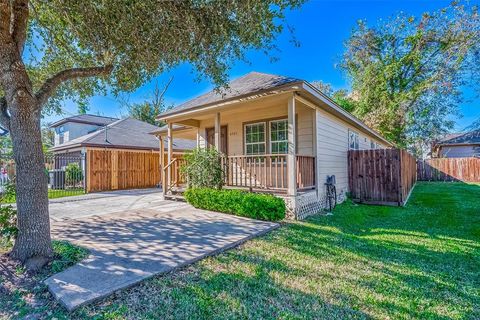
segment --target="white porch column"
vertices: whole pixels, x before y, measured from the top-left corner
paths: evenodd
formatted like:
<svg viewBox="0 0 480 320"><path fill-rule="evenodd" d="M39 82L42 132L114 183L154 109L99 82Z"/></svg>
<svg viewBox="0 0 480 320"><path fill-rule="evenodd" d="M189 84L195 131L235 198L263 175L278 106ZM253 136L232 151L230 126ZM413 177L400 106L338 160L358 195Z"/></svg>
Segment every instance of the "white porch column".
<svg viewBox="0 0 480 320"><path fill-rule="evenodd" d="M200 140L201 138L200 129L199 126L196 130L196 148L200 148Z"/></svg>
<svg viewBox="0 0 480 320"><path fill-rule="evenodd" d="M160 147L159 154L159 159L160 173L160 177L162 186L162 190L163 194L165 194L165 190L164 185L165 187L165 182L164 165L165 167L164 158L164 143L163 138L160 134L158 137L159 141L159 149Z"/></svg>
<svg viewBox="0 0 480 320"><path fill-rule="evenodd" d="M221 132L220 117L220 113L216 113L215 118L215 132L214 139L215 147L218 152L221 152Z"/></svg>
<svg viewBox="0 0 480 320"><path fill-rule="evenodd" d="M169 122L167 125L167 143L168 145L167 164L168 166L171 162L173 158L173 140L172 123ZM166 184L167 185L162 187L164 188L164 192L166 192L166 186L170 185L171 183L171 175L172 171L171 170L171 166L170 166L167 171L167 180Z"/></svg>
<svg viewBox="0 0 480 320"><path fill-rule="evenodd" d="M297 192L296 169L296 130L295 126L296 122L295 120L296 114L295 98L295 94L292 94L288 101L288 148L287 161L288 183L288 196L296 196Z"/></svg>

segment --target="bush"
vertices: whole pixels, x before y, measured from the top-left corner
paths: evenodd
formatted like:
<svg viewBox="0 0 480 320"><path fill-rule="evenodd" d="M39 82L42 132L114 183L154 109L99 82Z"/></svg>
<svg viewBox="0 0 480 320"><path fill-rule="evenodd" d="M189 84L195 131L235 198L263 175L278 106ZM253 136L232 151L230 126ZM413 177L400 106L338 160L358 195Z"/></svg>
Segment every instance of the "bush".
<svg viewBox="0 0 480 320"><path fill-rule="evenodd" d="M219 152L213 148L198 148L185 155L186 164L181 169L182 173L186 175L188 186L192 188L214 188L221 189L224 183L222 166L221 165L221 156Z"/></svg>
<svg viewBox="0 0 480 320"><path fill-rule="evenodd" d="M5 185L2 195L0 197L0 237L3 244L10 244L14 240L18 233L16 211L11 205L5 205L5 203L11 203L15 202L16 195L15 186L14 184L9 183Z"/></svg>
<svg viewBox="0 0 480 320"><path fill-rule="evenodd" d="M16 214L16 210L10 205L0 205L0 235L3 243L11 243L15 238L18 232Z"/></svg>
<svg viewBox="0 0 480 320"><path fill-rule="evenodd" d="M65 173L66 184L76 186L76 184L82 181L83 179L83 172L78 163L70 163L66 166Z"/></svg>
<svg viewBox="0 0 480 320"><path fill-rule="evenodd" d="M184 195L187 201L196 208L232 214L239 216L262 220L273 221L282 220L285 216L286 208L285 203L282 199L269 194L252 193L239 190L222 190L207 188L190 188L186 190Z"/></svg>
<svg viewBox="0 0 480 320"><path fill-rule="evenodd" d="M14 203L16 200L16 188L14 183L10 182L8 182L4 187L4 188L3 192L0 198L0 202L3 203Z"/></svg>

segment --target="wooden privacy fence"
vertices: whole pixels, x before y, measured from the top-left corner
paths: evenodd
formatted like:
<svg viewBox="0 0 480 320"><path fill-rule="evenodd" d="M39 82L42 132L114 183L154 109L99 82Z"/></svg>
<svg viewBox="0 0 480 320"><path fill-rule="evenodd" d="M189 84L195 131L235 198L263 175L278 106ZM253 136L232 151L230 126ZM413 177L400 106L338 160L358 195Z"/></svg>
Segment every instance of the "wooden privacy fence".
<svg viewBox="0 0 480 320"><path fill-rule="evenodd" d="M156 187L160 180L160 156L158 152L146 151L145 152L101 149L87 149L87 192L105 191L109 190L128 189Z"/></svg>
<svg viewBox="0 0 480 320"><path fill-rule="evenodd" d="M348 155L349 183L349 188L353 201L362 203L373 204L396 205L404 205L408 199L410 193L416 181L416 161L414 157L404 150L396 149L378 149L376 150L349 150Z"/></svg>
<svg viewBox="0 0 480 320"><path fill-rule="evenodd" d="M439 158L423 160L418 160L417 165L417 172L418 180L425 181L453 181L476 182L480 182L480 158L469 157L467 158Z"/></svg>

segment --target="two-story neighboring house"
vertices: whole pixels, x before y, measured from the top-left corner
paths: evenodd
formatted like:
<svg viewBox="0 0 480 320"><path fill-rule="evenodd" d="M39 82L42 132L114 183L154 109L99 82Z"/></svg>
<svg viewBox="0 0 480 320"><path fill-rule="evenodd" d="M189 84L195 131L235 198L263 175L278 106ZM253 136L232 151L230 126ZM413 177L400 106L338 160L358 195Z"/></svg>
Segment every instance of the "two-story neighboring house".
<svg viewBox="0 0 480 320"><path fill-rule="evenodd" d="M54 146L56 147L70 141L82 136L92 133L105 126L120 119L108 117L86 114L82 114L62 119L50 125L51 128L54 129L55 134L54 137Z"/></svg>

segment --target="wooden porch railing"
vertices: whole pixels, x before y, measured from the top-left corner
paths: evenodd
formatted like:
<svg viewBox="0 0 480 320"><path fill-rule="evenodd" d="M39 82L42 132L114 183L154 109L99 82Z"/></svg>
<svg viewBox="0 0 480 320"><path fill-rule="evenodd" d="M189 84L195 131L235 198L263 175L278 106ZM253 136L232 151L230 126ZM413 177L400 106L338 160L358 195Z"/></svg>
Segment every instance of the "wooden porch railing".
<svg viewBox="0 0 480 320"><path fill-rule="evenodd" d="M222 161L225 174L225 185L235 187L243 187L259 189L284 190L288 189L288 177L287 154L266 154L268 155L234 156L222 157ZM298 190L315 188L315 157L311 156L296 156L297 166L296 178Z"/></svg>
<svg viewBox="0 0 480 320"><path fill-rule="evenodd" d="M221 158L222 165L224 172L225 185L232 187L285 191L288 187L288 175L287 154L268 154L264 155L255 155L225 156ZM296 155L296 181L298 190L315 189L315 157L311 156L304 156ZM186 163L186 159L173 159L164 169L163 174L164 180L165 192L169 191L174 187L186 183L186 178L181 172L180 168ZM171 170L171 182L167 183L168 170Z"/></svg>
<svg viewBox="0 0 480 320"><path fill-rule="evenodd" d="M267 189L287 189L287 154L266 154L268 155L234 156L230 156L222 158L223 165L225 176L225 184L228 186Z"/></svg>
<svg viewBox="0 0 480 320"><path fill-rule="evenodd" d="M186 182L185 176L180 170L182 166L186 163L186 160L182 158L175 158L163 168L162 176L163 180L162 184L165 194L169 192L174 186L178 186ZM170 182L167 182L168 173L170 170L171 178Z"/></svg>
<svg viewBox="0 0 480 320"><path fill-rule="evenodd" d="M315 157L311 156L303 156L296 155L296 168L297 174L296 172L297 187L299 190L306 189L315 189L315 179L316 175L315 170Z"/></svg>

